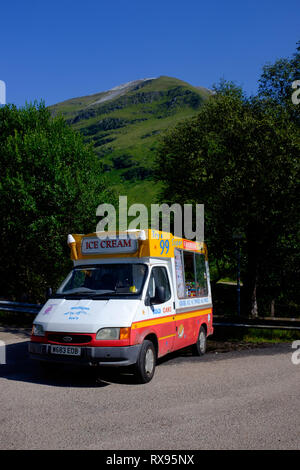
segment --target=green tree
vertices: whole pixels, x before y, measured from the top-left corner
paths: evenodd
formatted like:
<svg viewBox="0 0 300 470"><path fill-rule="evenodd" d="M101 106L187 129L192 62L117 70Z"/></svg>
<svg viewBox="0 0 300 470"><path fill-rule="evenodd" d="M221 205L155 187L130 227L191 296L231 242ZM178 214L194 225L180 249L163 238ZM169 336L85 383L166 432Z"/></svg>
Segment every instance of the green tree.
<svg viewBox="0 0 300 470"><path fill-rule="evenodd" d="M243 251L243 278L247 313L257 316L257 291L267 284L276 289L279 274L272 260L280 247L280 256L283 256L282 242L291 236L295 242L299 233L299 170L300 136L299 129L282 106L277 105L268 106L265 100L255 99L246 99L241 89L232 84L223 81L216 89L216 94L201 107L198 117L182 123L164 137L157 156L156 169L157 178L163 182L162 201L169 203L205 203L205 234L211 254L217 261L223 275L225 266L230 267L234 261L234 234L239 233L244 236ZM268 270L272 265L272 271Z"/></svg>
<svg viewBox="0 0 300 470"><path fill-rule="evenodd" d="M267 100L270 104L274 103L283 106L289 113L292 119L300 126L300 106L295 106L292 102L292 83L296 80L300 80L300 40L296 47L296 51L290 58L281 58L272 63L268 63L263 67L261 76L258 83L259 85L258 92L259 98Z"/></svg>
<svg viewBox="0 0 300 470"><path fill-rule="evenodd" d="M25 296L32 301L43 301L46 286L57 286L70 266L69 255L66 239L68 233L81 233L94 231L96 226L96 206L104 202L113 202L113 196L106 187L101 164L90 146L84 144L81 136L70 128L63 119L59 117L52 119L49 111L43 103L35 104L18 109L13 105L8 105L0 109L0 212L1 216L0 251L1 255L0 272L0 296L19 299Z"/></svg>

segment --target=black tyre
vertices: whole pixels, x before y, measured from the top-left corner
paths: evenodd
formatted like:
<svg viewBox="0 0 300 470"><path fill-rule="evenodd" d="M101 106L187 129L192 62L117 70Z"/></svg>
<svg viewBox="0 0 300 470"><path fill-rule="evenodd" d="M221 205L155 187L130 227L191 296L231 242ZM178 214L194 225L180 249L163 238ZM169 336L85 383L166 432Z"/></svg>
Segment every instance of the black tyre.
<svg viewBox="0 0 300 470"><path fill-rule="evenodd" d="M135 375L139 383L148 383L153 377L155 371L156 363L156 353L155 348L152 342L148 340L145 340L142 345L139 356L138 360L135 366Z"/></svg>
<svg viewBox="0 0 300 470"><path fill-rule="evenodd" d="M194 355L201 356L205 354L207 345L207 339L206 330L202 325L200 328L197 342L193 345L193 351Z"/></svg>

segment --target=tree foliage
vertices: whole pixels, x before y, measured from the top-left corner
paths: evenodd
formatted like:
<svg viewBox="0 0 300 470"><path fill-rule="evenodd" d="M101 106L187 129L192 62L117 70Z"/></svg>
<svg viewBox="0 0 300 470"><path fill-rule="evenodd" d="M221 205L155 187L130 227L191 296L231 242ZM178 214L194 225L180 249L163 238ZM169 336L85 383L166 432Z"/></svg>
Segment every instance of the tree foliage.
<svg viewBox="0 0 300 470"><path fill-rule="evenodd" d="M269 63L264 66L262 72L259 82L258 94L260 98L270 102L270 106L274 103L283 107L289 112L291 118L300 127L300 106L295 106L292 102L291 98L292 92L292 83L297 80L300 80L300 40L297 44L296 51L290 58L280 58L273 63Z"/></svg>
<svg viewBox="0 0 300 470"><path fill-rule="evenodd" d="M96 206L104 202L112 202L112 196L106 188L101 165L90 146L84 144L81 136L75 132L59 117L52 119L50 113L43 103L36 104L19 109L12 105L8 105L0 109L0 207L1 221L0 248L1 257L0 270L1 281L0 296L19 299L26 294L27 298L36 301L44 300L44 291L48 285L56 287L66 273L69 263L69 255L66 239L68 233L77 232L94 231L96 226Z"/></svg>
<svg viewBox="0 0 300 470"><path fill-rule="evenodd" d="M179 125L165 136L161 144L156 163L157 178L164 183L160 199L169 203L205 203L205 235L209 245L211 255L217 260L222 275L226 274L225 266L231 268L234 261L234 235L238 233L243 236L243 279L245 287L247 312L256 313L256 294L258 288L269 288L274 296L278 296L278 283L282 281L285 251L291 260L299 247L299 176L300 135L299 128L291 118L289 112L281 105L257 98L247 99L241 89L233 84L223 82L216 89L216 94L202 106L198 116Z"/></svg>

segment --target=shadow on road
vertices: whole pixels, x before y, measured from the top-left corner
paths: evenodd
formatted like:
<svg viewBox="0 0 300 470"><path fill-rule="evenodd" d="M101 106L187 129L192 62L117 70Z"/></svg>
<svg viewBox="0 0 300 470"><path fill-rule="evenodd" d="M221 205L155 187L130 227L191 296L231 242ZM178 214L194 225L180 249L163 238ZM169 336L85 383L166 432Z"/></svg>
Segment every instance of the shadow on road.
<svg viewBox="0 0 300 470"><path fill-rule="evenodd" d="M101 369L97 368L58 364L46 364L45 367L37 361L30 358L28 351L28 340L16 343L6 345L6 365L0 365L0 376L9 380L26 382L52 386L63 387L69 386L76 387L103 387L108 386L110 382L114 383L135 384L133 375L121 373L115 369Z"/></svg>
<svg viewBox="0 0 300 470"><path fill-rule="evenodd" d="M6 365L0 365L0 376L9 380L25 382L58 387L92 387L99 388L108 386L112 383L131 385L137 385L135 377L130 369L117 368L78 367L78 366L58 364L54 366L53 364L46 364L51 367L44 367L37 361L30 359L28 351L28 340L6 345ZM280 344L270 346L264 349L260 348L248 350L227 352L227 354L215 352L213 348L208 348L208 353L203 357L193 357L190 347L170 354L158 360L157 366L173 365L171 363L198 362L209 362L219 360L231 359L236 356L245 355L254 355L259 354L272 355L288 351L289 347L287 344Z"/></svg>

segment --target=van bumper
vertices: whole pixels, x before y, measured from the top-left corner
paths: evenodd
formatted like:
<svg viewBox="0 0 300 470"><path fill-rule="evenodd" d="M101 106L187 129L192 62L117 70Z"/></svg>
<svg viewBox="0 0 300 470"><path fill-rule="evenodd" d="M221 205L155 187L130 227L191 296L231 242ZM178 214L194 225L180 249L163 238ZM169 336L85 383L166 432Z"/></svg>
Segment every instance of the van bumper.
<svg viewBox="0 0 300 470"><path fill-rule="evenodd" d="M41 361L61 363L93 366L94 365L107 366L111 367L128 366L136 363L138 359L139 353L141 348L141 344L131 346L115 347L80 347L81 354L77 356L55 354L51 353L51 345L31 342L29 344L29 353L31 358Z"/></svg>

